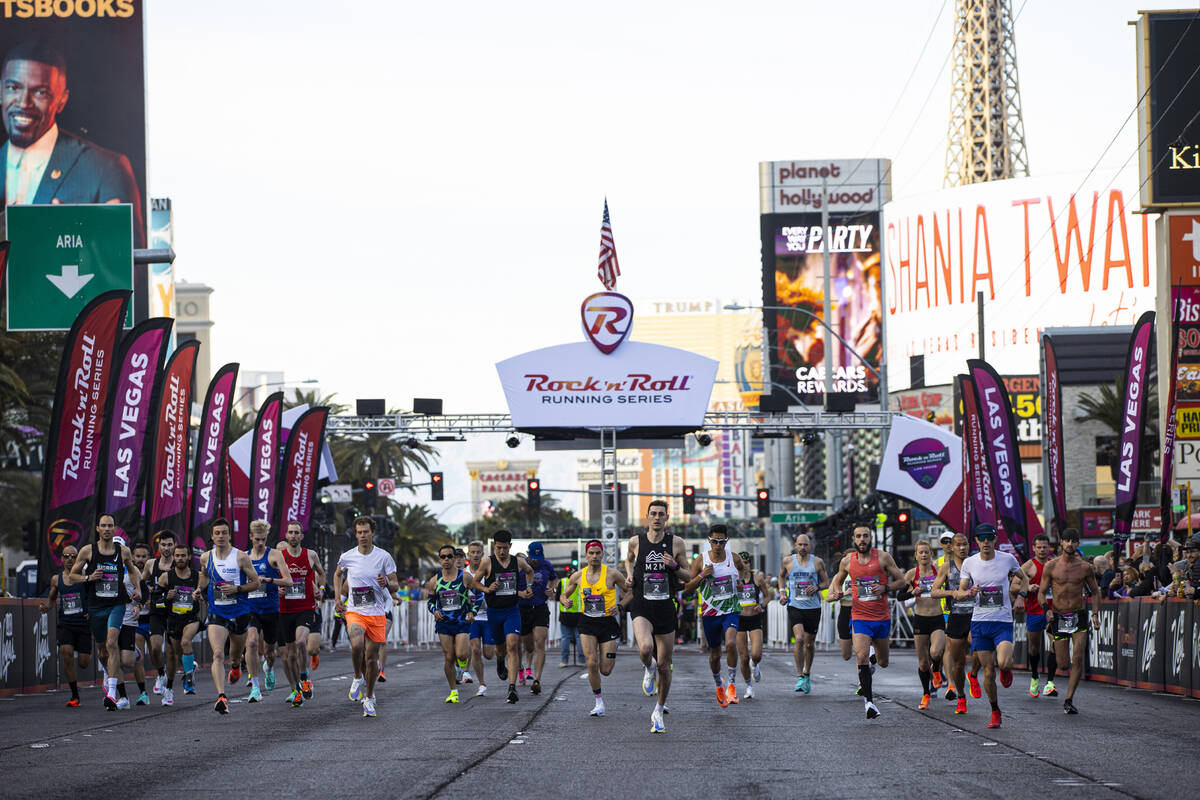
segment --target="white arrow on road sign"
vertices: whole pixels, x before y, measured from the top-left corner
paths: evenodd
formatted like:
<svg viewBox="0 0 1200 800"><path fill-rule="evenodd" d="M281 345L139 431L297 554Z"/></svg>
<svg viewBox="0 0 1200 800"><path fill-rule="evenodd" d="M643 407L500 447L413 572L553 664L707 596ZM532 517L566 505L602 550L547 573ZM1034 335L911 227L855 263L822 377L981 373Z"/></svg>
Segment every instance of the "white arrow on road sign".
<svg viewBox="0 0 1200 800"><path fill-rule="evenodd" d="M92 274L80 275L78 265L63 265L60 275L47 274L46 277L69 299L81 290L95 276Z"/></svg>

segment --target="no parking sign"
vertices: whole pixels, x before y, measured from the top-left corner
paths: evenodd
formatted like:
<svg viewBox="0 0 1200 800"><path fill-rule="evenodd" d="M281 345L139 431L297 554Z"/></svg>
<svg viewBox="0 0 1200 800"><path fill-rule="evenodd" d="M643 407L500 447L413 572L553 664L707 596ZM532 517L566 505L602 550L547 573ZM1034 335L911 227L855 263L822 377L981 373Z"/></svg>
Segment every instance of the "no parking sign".
<svg viewBox="0 0 1200 800"><path fill-rule="evenodd" d="M395 478L379 478L377 485L377 493L382 496L392 496L395 490Z"/></svg>

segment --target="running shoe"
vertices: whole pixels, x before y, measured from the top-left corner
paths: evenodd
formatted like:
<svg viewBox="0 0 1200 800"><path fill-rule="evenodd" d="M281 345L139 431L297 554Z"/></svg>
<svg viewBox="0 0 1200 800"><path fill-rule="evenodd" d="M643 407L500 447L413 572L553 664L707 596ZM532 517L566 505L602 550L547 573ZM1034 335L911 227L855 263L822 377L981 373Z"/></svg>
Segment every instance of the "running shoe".
<svg viewBox="0 0 1200 800"><path fill-rule="evenodd" d="M226 695L220 694L214 706L214 711L223 715L229 713L228 703Z"/></svg>
<svg viewBox="0 0 1200 800"><path fill-rule="evenodd" d="M665 733L666 731L665 721L662 713L656 710L651 714L651 733Z"/></svg>
<svg viewBox="0 0 1200 800"><path fill-rule="evenodd" d="M523 669L518 669L518 684L522 686L526 686L526 671Z"/></svg>
<svg viewBox="0 0 1200 800"><path fill-rule="evenodd" d="M302 706L305 698L302 692L296 691L294 689L293 694L294 696L291 702L293 707L298 707Z"/></svg>
<svg viewBox="0 0 1200 800"><path fill-rule="evenodd" d="M805 675L801 677L803 682L801 689L803 693L807 694L811 692L811 675Z"/></svg>
<svg viewBox="0 0 1200 800"><path fill-rule="evenodd" d="M981 697L981 687L975 675L968 673L969 691L971 697L977 699Z"/></svg>
<svg viewBox="0 0 1200 800"><path fill-rule="evenodd" d="M506 702L510 704L518 703L519 697L515 689L511 684L506 698Z"/></svg>
<svg viewBox="0 0 1200 800"><path fill-rule="evenodd" d="M601 697L596 697L594 707L589 713L589 715L599 717L605 715L605 705Z"/></svg>
<svg viewBox="0 0 1200 800"><path fill-rule="evenodd" d="M195 694L196 689L194 679L194 673L185 673L183 677L183 686L185 694Z"/></svg>
<svg viewBox="0 0 1200 800"><path fill-rule="evenodd" d="M166 679L164 675L159 674L156 679L152 690L154 695L161 695L165 688Z"/></svg>
<svg viewBox="0 0 1200 800"><path fill-rule="evenodd" d="M136 701L136 705L142 706L143 705L148 705L149 700L147 692L141 691Z"/></svg>
<svg viewBox="0 0 1200 800"><path fill-rule="evenodd" d="M744 699L754 699L754 692L752 684L747 683L744 695Z"/></svg>
<svg viewBox="0 0 1200 800"><path fill-rule="evenodd" d="M918 706L919 710L927 710L930 706L931 697L930 694L924 694Z"/></svg>
<svg viewBox="0 0 1200 800"><path fill-rule="evenodd" d="M261 699L261 692L257 684L252 684L248 697L247 702L252 703L258 703Z"/></svg>
<svg viewBox="0 0 1200 800"><path fill-rule="evenodd" d="M456 664L455 667L455 677L456 683L462 683L464 670Z"/></svg>
<svg viewBox="0 0 1200 800"><path fill-rule="evenodd" d="M497 675L501 681L507 681L508 675L505 658L497 658L496 668Z"/></svg>
<svg viewBox="0 0 1200 800"><path fill-rule="evenodd" d="M117 700L116 707L117 710L126 710L130 709L131 705L129 699L126 697L121 697Z"/></svg>
<svg viewBox="0 0 1200 800"><path fill-rule="evenodd" d="M313 685L311 680L300 681L300 689L304 699L311 699L313 692Z"/></svg>
<svg viewBox="0 0 1200 800"><path fill-rule="evenodd" d="M349 699L356 702L361 701L363 697L363 690L365 683L365 679L361 678L353 678L348 694Z"/></svg>
<svg viewBox="0 0 1200 800"><path fill-rule="evenodd" d="M535 695L539 695L541 691L541 685L539 680L534 679L531 685L531 692Z"/></svg>
<svg viewBox="0 0 1200 800"><path fill-rule="evenodd" d="M940 671L934 671L932 674L932 688L936 690L940 689L947 682L942 672Z"/></svg>
<svg viewBox="0 0 1200 800"><path fill-rule="evenodd" d="M642 686L643 693L648 696L656 693L656 677L655 670L646 667L644 674Z"/></svg>
<svg viewBox="0 0 1200 800"><path fill-rule="evenodd" d="M1001 728L1001 712L998 710L992 710L989 721L986 726L988 728Z"/></svg>
<svg viewBox="0 0 1200 800"><path fill-rule="evenodd" d="M967 714L967 703L965 697L959 697L956 706L954 714Z"/></svg>
<svg viewBox="0 0 1200 800"><path fill-rule="evenodd" d="M310 670L315 670L319 667L320 661L319 655L315 654L310 656Z"/></svg>
<svg viewBox="0 0 1200 800"><path fill-rule="evenodd" d="M1001 669L999 672L999 676L1002 687L1006 688L1010 687L1013 681L1013 673L1011 669Z"/></svg>
<svg viewBox="0 0 1200 800"><path fill-rule="evenodd" d="M107 710L114 711L118 708L116 698L112 695L106 693L104 699L104 705Z"/></svg>
<svg viewBox="0 0 1200 800"><path fill-rule="evenodd" d="M264 669L265 676L264 685L265 691L273 691L276 687L276 676L273 669Z"/></svg>
<svg viewBox="0 0 1200 800"><path fill-rule="evenodd" d="M559 669L567 668L571 665L566 662L560 662L558 666Z"/></svg>
<svg viewBox="0 0 1200 800"><path fill-rule="evenodd" d="M793 690L795 692L802 692L804 688L804 676L798 676L795 684Z"/></svg>
<svg viewBox="0 0 1200 800"><path fill-rule="evenodd" d="M473 678L468 670L464 670L462 676L462 682L467 684L471 684L474 682Z"/></svg>
<svg viewBox="0 0 1200 800"><path fill-rule="evenodd" d="M729 702L726 696L725 689L721 686L716 686L716 696L718 704L720 707L724 708L728 706Z"/></svg>
<svg viewBox="0 0 1200 800"><path fill-rule="evenodd" d="M460 704L459 694L456 688L455 690L452 690L446 698L444 702L450 704Z"/></svg>
<svg viewBox="0 0 1200 800"><path fill-rule="evenodd" d="M288 695L285 699L285 703L293 703L296 697L300 692L294 688Z"/></svg>
<svg viewBox="0 0 1200 800"><path fill-rule="evenodd" d="M1073 704L1072 699L1068 698L1064 700L1063 707L1064 713L1070 715L1074 715L1079 713L1077 709Z"/></svg>
<svg viewBox="0 0 1200 800"><path fill-rule="evenodd" d="M229 672L227 678L227 683L231 686L237 685L240 681L241 675L240 669L235 666Z"/></svg>
<svg viewBox="0 0 1200 800"><path fill-rule="evenodd" d="M957 694L954 688L951 687L946 690L945 699L950 701L957 700Z"/></svg>
<svg viewBox="0 0 1200 800"><path fill-rule="evenodd" d="M66 701L65 706L69 708L76 708L80 707L80 699L77 697L73 697Z"/></svg>
<svg viewBox="0 0 1200 800"><path fill-rule="evenodd" d="M761 682L762 676L760 668L758 663L752 663L752 677L755 682Z"/></svg>
<svg viewBox="0 0 1200 800"><path fill-rule="evenodd" d="M476 696L485 696L487 693L487 688L486 684L480 684L477 689Z"/></svg>
<svg viewBox="0 0 1200 800"><path fill-rule="evenodd" d="M1053 680L1048 680L1043 690L1043 696L1057 697L1058 693Z"/></svg>
<svg viewBox="0 0 1200 800"><path fill-rule="evenodd" d="M1035 678L1031 678L1030 686L1029 690L1029 694L1032 698L1036 698L1040 696L1039 685L1040 684L1039 679Z"/></svg>
<svg viewBox="0 0 1200 800"><path fill-rule="evenodd" d="M382 682L386 682L386 678L385 673L381 670L378 676L377 681Z"/></svg>
<svg viewBox="0 0 1200 800"><path fill-rule="evenodd" d="M161 704L164 706L174 706L174 694L173 689L165 687L162 695Z"/></svg>
<svg viewBox="0 0 1200 800"><path fill-rule="evenodd" d="M861 696L862 692L862 688L860 684L855 690L855 696Z"/></svg>
<svg viewBox="0 0 1200 800"><path fill-rule="evenodd" d="M736 704L740 702L737 694L735 683L730 683L726 690L726 696L730 704Z"/></svg>
<svg viewBox="0 0 1200 800"><path fill-rule="evenodd" d="M864 700L865 704L866 719L874 719L880 716L879 710L872 701Z"/></svg>
<svg viewBox="0 0 1200 800"><path fill-rule="evenodd" d="M362 713L363 717L376 717L375 701L373 697L365 697L362 702Z"/></svg>

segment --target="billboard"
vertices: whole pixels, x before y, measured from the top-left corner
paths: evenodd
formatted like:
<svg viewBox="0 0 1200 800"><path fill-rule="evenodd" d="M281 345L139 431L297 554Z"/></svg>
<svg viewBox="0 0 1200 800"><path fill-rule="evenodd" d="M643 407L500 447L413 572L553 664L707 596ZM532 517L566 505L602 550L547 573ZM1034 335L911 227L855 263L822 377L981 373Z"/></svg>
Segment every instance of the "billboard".
<svg viewBox="0 0 1200 800"><path fill-rule="evenodd" d="M154 317L174 317L175 313L174 282L174 269L171 263L148 264L148 298L149 316ZM149 248L173 248L173 212L170 198L152 198L150 210ZM174 335L172 331L172 346L174 343Z"/></svg>
<svg viewBox="0 0 1200 800"><path fill-rule="evenodd" d="M984 356L1004 376L1036 373L1040 362L1039 331L1046 326L1132 325L1143 311L1155 308L1156 258L1148 215L1134 213L1133 192L1081 180L1079 175L997 181L954 188L891 202L884 209L884 226L888 383L891 390L911 387L910 358L923 355L925 384L948 384L967 360L979 356L976 292L984 294Z"/></svg>
<svg viewBox="0 0 1200 800"><path fill-rule="evenodd" d="M0 172L0 200L5 204L50 204L129 203L133 208L135 248L146 247L146 140L143 29L144 21L142 0L31 2L0 3L0 44L5 92L1 156L15 168ZM147 276L135 275L134 321L147 318Z"/></svg>
<svg viewBox="0 0 1200 800"><path fill-rule="evenodd" d="M1200 105L1200 82L1194 81L1197 55L1200 50L1200 11L1143 12L1136 23L1138 43L1137 57L1139 141L1139 173L1142 181L1140 199L1143 206L1156 207L1200 204L1200 127L1195 126L1195 111Z"/></svg>

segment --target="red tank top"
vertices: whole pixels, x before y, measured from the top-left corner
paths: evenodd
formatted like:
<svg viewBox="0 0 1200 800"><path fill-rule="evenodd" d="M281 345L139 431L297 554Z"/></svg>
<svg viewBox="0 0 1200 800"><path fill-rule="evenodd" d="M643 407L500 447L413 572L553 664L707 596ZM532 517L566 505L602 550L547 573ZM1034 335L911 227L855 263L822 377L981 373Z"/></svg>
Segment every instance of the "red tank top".
<svg viewBox="0 0 1200 800"><path fill-rule="evenodd" d="M872 549L867 564L860 564L857 553L850 555L849 574L852 586L853 596L851 619L881 621L890 619L890 611L887 596L887 588L888 578L886 572L881 568L878 550Z"/></svg>
<svg viewBox="0 0 1200 800"><path fill-rule="evenodd" d="M280 613L295 613L315 609L315 596L314 592L315 572L309 568L309 550L302 548L299 556L292 557L286 547L280 549L293 581L293 587L283 587L284 594L280 596Z"/></svg>
<svg viewBox="0 0 1200 800"><path fill-rule="evenodd" d="M1046 610L1038 603L1037 597L1038 593L1037 590L1030 590L1025 600L1025 610L1027 615L1034 615L1045 614ZM1030 580L1031 584L1041 585L1042 577L1045 564L1035 558L1031 560L1035 567L1035 574ZM1052 606L1052 601L1048 600L1047 603Z"/></svg>

